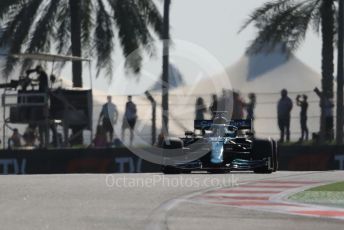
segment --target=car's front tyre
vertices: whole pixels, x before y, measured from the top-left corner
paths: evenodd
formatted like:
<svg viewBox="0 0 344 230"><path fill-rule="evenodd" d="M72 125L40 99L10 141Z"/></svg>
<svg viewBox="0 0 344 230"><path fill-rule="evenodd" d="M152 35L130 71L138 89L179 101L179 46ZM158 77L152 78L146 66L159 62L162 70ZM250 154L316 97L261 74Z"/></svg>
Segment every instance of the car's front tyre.
<svg viewBox="0 0 344 230"><path fill-rule="evenodd" d="M274 150L275 148L272 140L255 140L253 144L253 154L257 160L265 159L269 159L266 165L262 167L255 168L253 171L258 174L271 174L276 168L275 157Z"/></svg>

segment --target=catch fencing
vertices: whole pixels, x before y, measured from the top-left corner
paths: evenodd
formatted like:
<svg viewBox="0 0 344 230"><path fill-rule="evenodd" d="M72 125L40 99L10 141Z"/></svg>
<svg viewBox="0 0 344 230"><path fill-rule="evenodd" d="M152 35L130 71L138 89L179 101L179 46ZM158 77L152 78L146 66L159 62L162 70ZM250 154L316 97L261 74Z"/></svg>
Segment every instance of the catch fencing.
<svg viewBox="0 0 344 230"><path fill-rule="evenodd" d="M182 95L174 95L173 92L170 96L170 121L169 125L171 134L177 136L182 136L186 130L193 130L193 123L195 116L195 104L198 97L202 97L207 107L211 106L211 95L206 94L190 95L186 96ZM279 138L279 130L277 124L277 103L280 97L280 92L263 93L255 92L257 100L255 111L255 117L254 126L257 136L262 137L271 137L277 139ZM296 106L296 95L307 95L309 104L308 115L308 126L311 139L313 133L319 132L320 116L320 101L317 95L312 91L306 91L304 92L289 92L289 96L293 101L294 105L291 115L291 140L296 141L301 137L300 119L300 107ZM144 95L138 96L133 95L133 101L136 103L138 111L138 120L135 129L135 139L134 144L137 146L146 146L151 144L152 136L152 107L151 103ZM117 106L119 113L118 122L114 125L116 136L121 138L122 117L123 118L127 96L119 96L113 95L113 103ZM93 130L95 130L98 123L98 119L102 106L106 101L106 94L93 95ZM156 135L160 134L161 126L161 94L152 94L157 103L156 118L157 129ZM22 125L10 125L10 127L6 127L5 145L12 132L10 128L17 128L22 134L26 127ZM90 144L90 139L91 132L84 131L84 135L85 145ZM248 94L241 93L241 98L248 103ZM3 128L3 119L1 114L0 122L1 124L1 133ZM124 143L128 143L128 132L126 132ZM210 118L210 112L206 112L206 118ZM57 130L62 133L62 126Z"/></svg>

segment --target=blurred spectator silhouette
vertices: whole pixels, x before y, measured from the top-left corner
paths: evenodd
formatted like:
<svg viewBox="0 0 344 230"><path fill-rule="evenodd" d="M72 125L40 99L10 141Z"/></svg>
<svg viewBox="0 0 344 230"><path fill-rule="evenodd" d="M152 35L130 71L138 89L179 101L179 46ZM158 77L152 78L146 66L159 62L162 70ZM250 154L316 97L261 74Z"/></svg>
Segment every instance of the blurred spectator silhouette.
<svg viewBox="0 0 344 230"><path fill-rule="evenodd" d="M325 97L323 103L324 103L323 107L324 105L325 124L325 134L326 132L325 139L329 141L334 139L333 125L334 123L334 116L333 112L334 104L333 100L330 98Z"/></svg>
<svg viewBox="0 0 344 230"><path fill-rule="evenodd" d="M226 119L230 119L232 117L230 117L232 110L233 106L232 106L233 104L232 91L224 89L222 91L222 95L220 99L218 101L217 108L219 112L227 112L223 114L226 118Z"/></svg>
<svg viewBox="0 0 344 230"><path fill-rule="evenodd" d="M38 77L37 79L33 79L33 82L38 82L39 87L38 91L42 93L47 93L49 88L48 81L48 76L46 72L44 71L42 66L41 65L37 65L35 69L31 69L26 71L27 76L28 76L32 73L37 73Z"/></svg>
<svg viewBox="0 0 344 230"><path fill-rule="evenodd" d="M290 118L291 118L290 114L293 107L293 103L291 99L288 96L288 91L284 88L281 92L281 98L278 103L277 109L278 117L278 124L280 131L280 138L279 142L283 143L285 139L285 135L286 137L286 141L289 142L290 140Z"/></svg>
<svg viewBox="0 0 344 230"><path fill-rule="evenodd" d="M212 95L212 100L211 104L209 108L209 110L211 114L211 119L213 120L215 118L217 109L218 109L218 102L217 95L215 94Z"/></svg>
<svg viewBox="0 0 344 230"><path fill-rule="evenodd" d="M107 139L106 132L102 126L98 124L95 137L93 141L93 146L97 148L99 148L106 147L107 145Z"/></svg>
<svg viewBox="0 0 344 230"><path fill-rule="evenodd" d="M205 105L204 101L202 97L198 97L196 101L195 116L195 120L203 120L205 119L204 115L207 111L207 109Z"/></svg>
<svg viewBox="0 0 344 230"><path fill-rule="evenodd" d="M31 147L35 146L36 138L37 140L37 135L36 126L32 124L29 124L25 131L23 135L23 137L25 144L26 147Z"/></svg>
<svg viewBox="0 0 344 230"><path fill-rule="evenodd" d="M309 137L309 133L307 125L307 119L308 101L308 97L305 95L302 96L302 100L300 99L301 97L299 94L296 99L296 102L297 106L301 107L300 116L301 131L301 135L300 140L301 142L305 140L308 141Z"/></svg>
<svg viewBox="0 0 344 230"><path fill-rule="evenodd" d="M244 115L244 108L245 104L241 98L239 92L233 92L233 102L234 102L233 106L233 110L232 119L243 119Z"/></svg>
<svg viewBox="0 0 344 230"><path fill-rule="evenodd" d="M118 148L123 147L123 145L122 141L118 138L116 134L115 133L114 139L112 143L112 147Z"/></svg>
<svg viewBox="0 0 344 230"><path fill-rule="evenodd" d="M158 140L157 144L159 147L163 147L164 143L165 137L163 130L161 130L160 134L158 136Z"/></svg>
<svg viewBox="0 0 344 230"><path fill-rule="evenodd" d="M14 128L16 129L13 129L13 133L11 137L8 140L8 147L9 149L13 149L20 148L21 146L21 135L19 133L18 129Z"/></svg>
<svg viewBox="0 0 344 230"><path fill-rule="evenodd" d="M330 141L334 139L334 131L333 129L334 115L333 113L334 103L332 98L329 98L322 92L317 88L315 88L314 91L319 97L320 99L320 106L323 111L324 117L322 117L322 125L324 120L324 135L320 135L320 136L321 141L324 137L326 139L324 140Z"/></svg>
<svg viewBox="0 0 344 230"><path fill-rule="evenodd" d="M107 103L104 104L101 111L100 116L99 114L98 124L99 126L101 119L102 121L102 125L106 135L109 133L109 142L113 142L114 130L113 126L116 125L118 118L118 111L116 105L112 103L112 98L109 94L109 96L107 96Z"/></svg>
<svg viewBox="0 0 344 230"><path fill-rule="evenodd" d="M256 104L256 95L254 93L250 93L248 96L249 100L249 102L245 104L246 111L247 113L246 119L253 120L255 119L254 112L254 111Z"/></svg>
<svg viewBox="0 0 344 230"><path fill-rule="evenodd" d="M136 104L132 102L132 96L128 96L128 101L126 104L125 111L123 119L122 128L122 140L124 143L125 131L125 130L129 128L130 132L130 146L132 146L134 137L134 129L136 124L137 118L137 111Z"/></svg>

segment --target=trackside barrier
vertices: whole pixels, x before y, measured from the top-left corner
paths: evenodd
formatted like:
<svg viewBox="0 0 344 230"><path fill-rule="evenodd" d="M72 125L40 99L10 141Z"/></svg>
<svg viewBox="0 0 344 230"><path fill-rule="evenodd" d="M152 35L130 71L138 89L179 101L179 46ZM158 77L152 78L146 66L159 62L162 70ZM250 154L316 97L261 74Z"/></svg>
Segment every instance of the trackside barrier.
<svg viewBox="0 0 344 230"><path fill-rule="evenodd" d="M139 158L127 149L123 148L119 149L82 149L36 150L32 150L28 151L24 150L4 151L0 151L0 174L53 174L76 173L131 173L152 172L156 172L160 171L160 166L150 163Z"/></svg>
<svg viewBox="0 0 344 230"><path fill-rule="evenodd" d="M159 172L161 168L160 166L141 159L124 147L116 149L70 149L48 150L4 150L0 151L0 174L52 174L75 173L144 173ZM344 146L296 146L283 146L279 147L279 170L302 171L344 170Z"/></svg>

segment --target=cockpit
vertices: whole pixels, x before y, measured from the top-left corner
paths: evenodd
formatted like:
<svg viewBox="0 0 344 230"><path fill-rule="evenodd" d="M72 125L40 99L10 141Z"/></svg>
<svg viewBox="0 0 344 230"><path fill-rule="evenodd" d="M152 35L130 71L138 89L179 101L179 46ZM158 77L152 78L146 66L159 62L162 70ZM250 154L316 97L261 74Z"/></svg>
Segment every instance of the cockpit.
<svg viewBox="0 0 344 230"><path fill-rule="evenodd" d="M218 113L214 119L211 129L211 136L214 137L230 137L234 138L236 137L238 128L234 126L229 124L230 123L226 117L225 118L224 114Z"/></svg>

